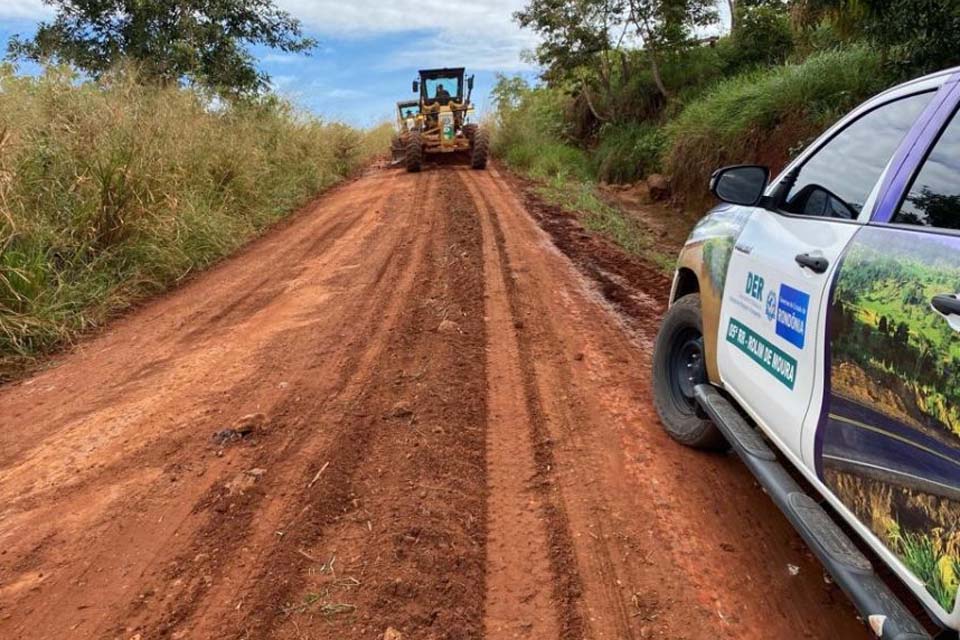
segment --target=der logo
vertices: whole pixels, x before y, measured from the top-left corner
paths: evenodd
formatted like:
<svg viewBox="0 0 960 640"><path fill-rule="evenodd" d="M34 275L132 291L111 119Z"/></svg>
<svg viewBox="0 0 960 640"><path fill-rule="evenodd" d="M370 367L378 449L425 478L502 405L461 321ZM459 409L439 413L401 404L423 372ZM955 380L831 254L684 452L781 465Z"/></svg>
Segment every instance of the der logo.
<svg viewBox="0 0 960 640"><path fill-rule="evenodd" d="M748 272L745 292L751 297L757 300L762 300L762 297L764 285L764 280L761 276L753 274L752 272Z"/></svg>

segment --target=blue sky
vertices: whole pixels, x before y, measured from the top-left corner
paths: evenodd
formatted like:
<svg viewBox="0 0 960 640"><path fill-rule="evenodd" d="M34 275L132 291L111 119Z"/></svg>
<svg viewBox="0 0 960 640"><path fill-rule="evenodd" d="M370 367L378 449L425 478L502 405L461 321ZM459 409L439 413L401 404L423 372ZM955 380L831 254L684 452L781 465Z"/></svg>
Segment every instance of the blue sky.
<svg viewBox="0 0 960 640"><path fill-rule="evenodd" d="M412 97L410 83L419 68L438 66L464 66L476 75L474 101L481 110L489 105L488 94L496 72L521 73L535 78L535 70L521 60L521 51L535 47L535 36L516 27L510 15L523 6L523 0L430 0L385 2L381 0L277 0L277 4L301 20L307 33L321 42L311 56L291 55L265 49L253 50L262 68L272 76L276 90L306 109L326 118L342 120L363 127L392 117L394 102ZM4 49L10 34L30 35L39 21L53 14L39 0L0 0L0 41ZM29 72L32 68L21 64L20 71Z"/></svg>

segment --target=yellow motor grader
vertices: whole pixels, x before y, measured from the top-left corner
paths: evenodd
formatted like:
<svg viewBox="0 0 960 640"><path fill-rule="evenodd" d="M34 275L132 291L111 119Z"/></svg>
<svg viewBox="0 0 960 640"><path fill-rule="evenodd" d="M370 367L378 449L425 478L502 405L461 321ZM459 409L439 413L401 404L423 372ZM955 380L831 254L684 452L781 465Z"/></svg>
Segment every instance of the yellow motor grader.
<svg viewBox="0 0 960 640"><path fill-rule="evenodd" d="M406 152L406 144L409 139L409 134L413 131L419 130L421 122L420 115L420 100L397 101L397 132L393 137L391 144L391 151L393 164L398 164L404 160Z"/></svg>
<svg viewBox="0 0 960 640"><path fill-rule="evenodd" d="M403 162L407 170L413 172L420 171L426 154L459 154L468 158L473 169L482 169L486 167L489 145L489 134L476 124L468 121L474 110L471 101L474 80L474 76L464 77L465 68L444 68L419 71L419 79L412 81L413 93L419 93L418 110L413 121L405 117L407 110L398 105L400 119L398 140L395 141L394 156L397 160L402 148Z"/></svg>

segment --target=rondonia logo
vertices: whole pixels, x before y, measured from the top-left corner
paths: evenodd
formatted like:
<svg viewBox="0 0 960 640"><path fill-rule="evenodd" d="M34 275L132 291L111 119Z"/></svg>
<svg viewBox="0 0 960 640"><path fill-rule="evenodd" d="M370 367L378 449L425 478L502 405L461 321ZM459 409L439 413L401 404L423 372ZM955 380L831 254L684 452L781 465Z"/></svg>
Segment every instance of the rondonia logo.
<svg viewBox="0 0 960 640"><path fill-rule="evenodd" d="M805 330L809 301L809 294L793 288L785 284L781 284L780 289L779 300L776 306L776 334L802 350L805 342Z"/></svg>

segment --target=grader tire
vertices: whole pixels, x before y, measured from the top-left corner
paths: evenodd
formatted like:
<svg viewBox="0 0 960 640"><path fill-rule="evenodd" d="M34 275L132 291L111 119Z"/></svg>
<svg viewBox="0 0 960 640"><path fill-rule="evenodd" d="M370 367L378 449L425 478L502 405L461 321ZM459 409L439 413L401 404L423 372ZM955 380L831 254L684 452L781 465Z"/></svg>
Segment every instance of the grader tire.
<svg viewBox="0 0 960 640"><path fill-rule="evenodd" d="M423 155L422 140L419 133L412 133L407 143L405 153L405 167L408 172L419 172L422 167Z"/></svg>
<svg viewBox="0 0 960 640"><path fill-rule="evenodd" d="M472 142L471 167L474 169L485 169L487 162L489 151L489 135L487 131L483 129L478 129L475 133Z"/></svg>
<svg viewBox="0 0 960 640"><path fill-rule="evenodd" d="M465 137L472 143L477 132L480 126L474 123L470 123L463 125L462 130Z"/></svg>
<svg viewBox="0 0 960 640"><path fill-rule="evenodd" d="M405 158L405 147L402 140L399 136L394 136L391 142L391 160L395 163Z"/></svg>

